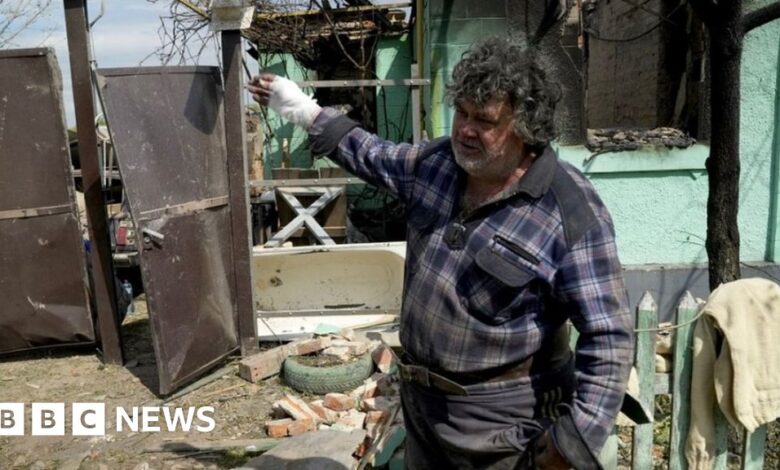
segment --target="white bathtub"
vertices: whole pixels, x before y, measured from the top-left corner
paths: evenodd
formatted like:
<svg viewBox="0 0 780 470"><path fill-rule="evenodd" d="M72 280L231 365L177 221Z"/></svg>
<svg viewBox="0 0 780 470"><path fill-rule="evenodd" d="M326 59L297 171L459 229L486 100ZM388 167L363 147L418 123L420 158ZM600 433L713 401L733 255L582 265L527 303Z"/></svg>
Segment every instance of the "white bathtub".
<svg viewBox="0 0 780 470"><path fill-rule="evenodd" d="M340 327L354 327L368 324L389 323L398 318L401 306L406 244L402 242L353 244L280 248L254 248L252 263L258 338L262 341L271 341L278 338L285 339L311 334L319 324L325 324Z"/></svg>

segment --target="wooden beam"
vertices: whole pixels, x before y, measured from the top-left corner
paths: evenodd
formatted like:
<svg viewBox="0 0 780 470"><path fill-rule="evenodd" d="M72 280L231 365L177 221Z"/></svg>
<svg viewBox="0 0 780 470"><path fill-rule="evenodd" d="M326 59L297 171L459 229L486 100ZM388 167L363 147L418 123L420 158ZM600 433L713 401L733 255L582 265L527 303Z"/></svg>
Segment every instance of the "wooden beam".
<svg viewBox="0 0 780 470"><path fill-rule="evenodd" d="M233 264L239 339L242 357L259 351L259 347L255 332L254 303L252 288L251 253L252 244L249 211L248 172L245 139L241 45L241 33L237 30L226 30L221 33L224 94L224 108L227 160L232 241Z"/></svg>
<svg viewBox="0 0 780 470"><path fill-rule="evenodd" d="M65 16L77 129L78 145L91 245L90 258L92 269L93 291L98 320L103 361L112 364L123 364L123 355L111 249L97 148L97 137L94 125L95 112L93 79L90 64L89 42L86 9L86 0L64 0Z"/></svg>

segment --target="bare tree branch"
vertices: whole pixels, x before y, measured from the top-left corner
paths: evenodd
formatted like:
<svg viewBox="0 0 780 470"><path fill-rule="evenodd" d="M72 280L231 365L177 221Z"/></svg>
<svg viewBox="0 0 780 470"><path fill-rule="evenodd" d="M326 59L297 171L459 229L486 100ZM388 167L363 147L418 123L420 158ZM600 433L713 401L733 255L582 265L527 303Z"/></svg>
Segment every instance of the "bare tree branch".
<svg viewBox="0 0 780 470"><path fill-rule="evenodd" d="M6 1L0 0L0 48L14 45L13 40L20 34L31 26L45 15L51 5L51 0L14 0L10 2Z"/></svg>
<svg viewBox="0 0 780 470"><path fill-rule="evenodd" d="M776 19L780 18L780 1L770 4L746 14L744 16L742 20L742 30L744 34L767 23Z"/></svg>

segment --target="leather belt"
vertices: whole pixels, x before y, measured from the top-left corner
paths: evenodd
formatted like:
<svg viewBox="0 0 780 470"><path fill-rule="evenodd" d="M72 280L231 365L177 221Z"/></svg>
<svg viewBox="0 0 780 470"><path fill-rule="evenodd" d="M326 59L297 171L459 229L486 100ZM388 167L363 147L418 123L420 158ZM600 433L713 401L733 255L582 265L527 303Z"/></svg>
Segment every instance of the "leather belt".
<svg viewBox="0 0 780 470"><path fill-rule="evenodd" d="M407 382L414 382L420 385L431 388L435 388L445 393L452 395L466 396L469 395L468 391L461 385L454 381L447 378L442 375L432 372L427 368L423 366L408 364L404 364L398 363L398 368L401 379Z"/></svg>
<svg viewBox="0 0 780 470"><path fill-rule="evenodd" d="M465 396L469 394L465 387L471 385L505 381L526 377L535 373L556 369L571 359L571 351L569 347L569 324L563 324L555 333L545 340L539 350L531 356L517 363L511 365L478 372L435 372L423 366L415 364L411 358L405 354L404 361L398 361L399 373L402 380L416 383L423 386L437 389L447 394Z"/></svg>

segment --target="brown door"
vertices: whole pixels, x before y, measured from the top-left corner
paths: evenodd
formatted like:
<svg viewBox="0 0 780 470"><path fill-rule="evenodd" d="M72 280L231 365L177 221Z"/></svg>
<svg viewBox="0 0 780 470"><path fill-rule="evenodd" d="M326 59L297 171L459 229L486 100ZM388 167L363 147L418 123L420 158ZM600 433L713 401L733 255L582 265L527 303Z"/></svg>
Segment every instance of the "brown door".
<svg viewBox="0 0 780 470"><path fill-rule="evenodd" d="M155 68L101 69L98 78L105 110L133 220L138 234L141 270L148 304L160 382L160 394L167 394L202 374L238 347L231 240L227 169L220 77L216 67L153 67Z"/></svg>
<svg viewBox="0 0 780 470"><path fill-rule="evenodd" d="M0 354L44 347L95 343L95 335L88 297L88 283L84 244L80 229L62 100L62 83L54 52L50 49L0 50Z"/></svg>

